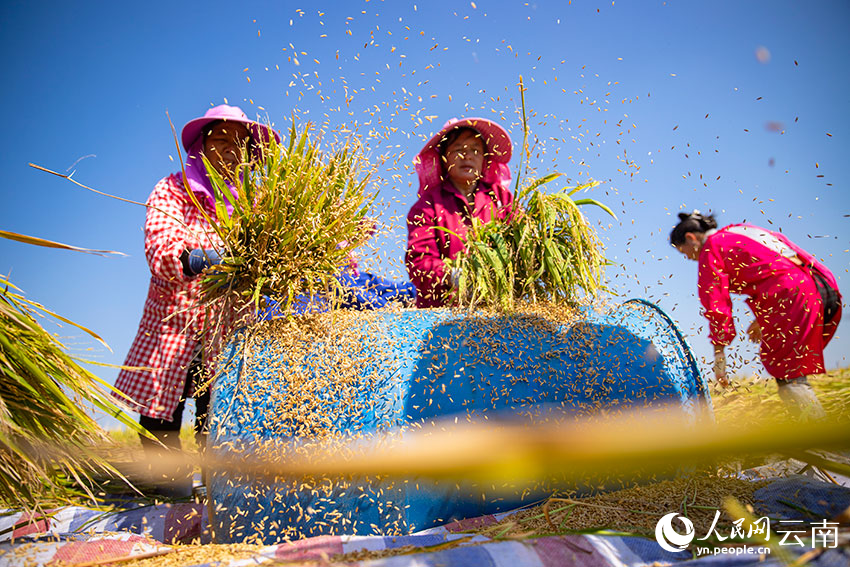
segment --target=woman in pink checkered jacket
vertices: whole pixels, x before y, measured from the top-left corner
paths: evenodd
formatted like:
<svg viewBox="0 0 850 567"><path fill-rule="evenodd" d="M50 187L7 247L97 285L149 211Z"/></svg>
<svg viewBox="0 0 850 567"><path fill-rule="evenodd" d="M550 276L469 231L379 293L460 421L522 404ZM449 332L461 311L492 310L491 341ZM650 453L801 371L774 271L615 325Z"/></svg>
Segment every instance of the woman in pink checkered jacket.
<svg viewBox="0 0 850 567"><path fill-rule="evenodd" d="M148 206L145 225L145 254L151 273L150 285L138 331L124 364L129 368L122 369L116 381L115 387L134 402L134 407L140 414L140 423L167 447L180 449L179 437L185 398L194 396L196 401L196 437L202 446L204 437L199 433L209 400L208 391L196 396L195 383L204 366L216 353L202 347L204 328L204 312L198 305L201 280L197 276L207 267L220 261L215 251L220 243L201 213L191 200L188 191L192 192L200 204L214 217L215 197L201 156L206 157L225 180L234 176L242 155L241 147L261 143L271 135L280 138L272 129L248 119L239 107L220 105L209 110L201 117L188 122L182 130L182 143L187 153L186 180L181 173L170 175L159 181L147 201ZM144 437L141 442L149 449L156 445Z"/></svg>

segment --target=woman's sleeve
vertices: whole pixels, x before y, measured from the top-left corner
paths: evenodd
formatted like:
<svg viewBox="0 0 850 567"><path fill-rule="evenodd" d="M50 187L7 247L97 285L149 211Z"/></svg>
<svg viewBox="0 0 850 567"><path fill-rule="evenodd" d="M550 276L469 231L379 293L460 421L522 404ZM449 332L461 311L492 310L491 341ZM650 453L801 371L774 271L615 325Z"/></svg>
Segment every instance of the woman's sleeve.
<svg viewBox="0 0 850 567"><path fill-rule="evenodd" d="M157 184L147 201L148 206L145 227L145 253L150 270L153 275L167 281L178 279L188 279L183 273L182 264L179 258L185 247L186 228L180 223L184 217L184 200L180 199L175 187L171 184L169 179L164 179Z"/></svg>
<svg viewBox="0 0 850 567"><path fill-rule="evenodd" d="M732 313L732 303L729 291L729 283L722 257L719 250L707 243L699 258L698 288L700 301L703 307L703 315L707 318L709 325L709 338L714 345L728 345L733 341L736 333Z"/></svg>
<svg viewBox="0 0 850 567"><path fill-rule="evenodd" d="M406 257L406 265L410 279L417 288L417 294L441 302L445 276L445 266L439 250L434 208L420 200L412 208L408 215L407 221L408 227L408 243Z"/></svg>

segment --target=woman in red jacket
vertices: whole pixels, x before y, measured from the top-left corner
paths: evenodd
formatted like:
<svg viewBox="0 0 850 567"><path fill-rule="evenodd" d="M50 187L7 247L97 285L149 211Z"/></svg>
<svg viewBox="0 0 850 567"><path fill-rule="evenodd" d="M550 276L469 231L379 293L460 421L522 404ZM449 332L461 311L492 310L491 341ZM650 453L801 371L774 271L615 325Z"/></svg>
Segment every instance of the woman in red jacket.
<svg viewBox="0 0 850 567"><path fill-rule="evenodd" d="M200 290L200 272L219 260L215 250L221 243L189 196L190 191L210 216L215 217L215 196L202 159L204 155L225 179L232 179L242 158L241 148L248 144L260 144L278 134L269 128L250 119L237 107L221 105L208 110L205 115L186 124L182 132L182 143L187 152L186 179L178 172L159 181L148 199L145 226L145 254L151 273L149 289L138 331L124 364L129 368L122 369L115 383L116 388L134 402L134 409L140 413L140 423L167 447L180 448L179 434L185 398L194 396L196 400L196 433L206 412L209 395L195 396L195 378L200 375L204 362L210 363L215 353L201 346L204 329L204 312L198 305ZM152 447L152 441L143 438L143 446Z"/></svg>
<svg viewBox="0 0 850 567"><path fill-rule="evenodd" d="M841 298L835 277L821 262L780 233L747 224L734 224L719 229L713 216L696 212L679 214L680 221L670 234L670 242L686 257L699 263L698 274L699 297L709 324L709 335L715 351L714 374L721 385L727 385L725 348L736 336L730 293L744 294L755 317L747 332L751 340L760 343L760 355L765 368L777 381L780 396L795 413L817 418L823 417L824 412L806 377L825 372L823 351L834 335L841 317Z"/></svg>
<svg viewBox="0 0 850 567"><path fill-rule="evenodd" d="M451 292L456 285L457 277L446 270L445 260L453 259L464 249L466 233L473 217L486 222L495 217L506 220L510 215L513 196L507 187L510 181L509 163L512 153L511 141L506 131L496 123L482 118L450 119L439 132L431 138L416 158L415 164L420 184L417 201L407 215L408 239L406 264L409 276L417 289L416 307L438 307L451 303Z"/></svg>

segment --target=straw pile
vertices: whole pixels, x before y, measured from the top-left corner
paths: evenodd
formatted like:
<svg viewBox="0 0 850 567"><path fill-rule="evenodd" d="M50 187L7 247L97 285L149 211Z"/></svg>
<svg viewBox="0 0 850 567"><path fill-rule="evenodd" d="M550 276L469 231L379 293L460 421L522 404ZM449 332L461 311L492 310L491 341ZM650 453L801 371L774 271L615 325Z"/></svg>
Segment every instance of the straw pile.
<svg viewBox="0 0 850 567"><path fill-rule="evenodd" d="M553 534L609 530L653 537L657 522L665 514L675 511L693 521L697 533L707 534L717 510L721 511L718 528L731 527L733 519L724 512L724 501L730 496L745 506L752 505L754 492L768 483L718 477L704 472L692 475L583 498L554 498L542 506L521 511L504 519L495 525L475 531L484 535L503 537L523 536L530 537Z"/></svg>
<svg viewBox="0 0 850 567"><path fill-rule="evenodd" d="M563 534L613 531L653 537L656 524L662 516L673 510L691 519L698 534L707 533L718 510L722 512L716 528L722 532L731 529L733 520L724 510L724 501L730 496L743 505L752 505L754 492L768 483L704 476L689 476L590 497L574 499L553 499L543 505L530 508L509 516L496 523L463 532L472 535L481 535L494 539L528 540L538 537ZM331 561L348 562L435 551L466 544L466 540L460 539L425 548L410 546L373 551L365 550L332 556Z"/></svg>

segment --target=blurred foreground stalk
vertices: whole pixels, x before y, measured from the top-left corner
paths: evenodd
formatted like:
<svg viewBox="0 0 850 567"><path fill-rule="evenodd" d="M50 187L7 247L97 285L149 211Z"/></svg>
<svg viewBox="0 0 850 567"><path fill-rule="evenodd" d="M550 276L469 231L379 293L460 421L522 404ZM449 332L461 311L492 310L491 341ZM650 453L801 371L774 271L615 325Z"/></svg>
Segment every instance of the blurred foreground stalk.
<svg viewBox="0 0 850 567"><path fill-rule="evenodd" d="M418 476L455 481L467 480L498 485L504 483L536 482L543 478L582 479L590 475L627 477L712 464L722 458L775 453L782 453L804 461L810 456L809 449L845 450L850 448L850 423L845 420L816 423L790 423L786 421L767 421L745 427L729 424L696 423L672 411L668 413L637 414L577 421L554 422L531 425L461 424L443 423L404 432L316 442L300 438L296 444L277 440L231 457L209 455L204 466L263 477L315 475L321 478L352 475ZM850 477L850 465L816 456L817 466Z"/></svg>

